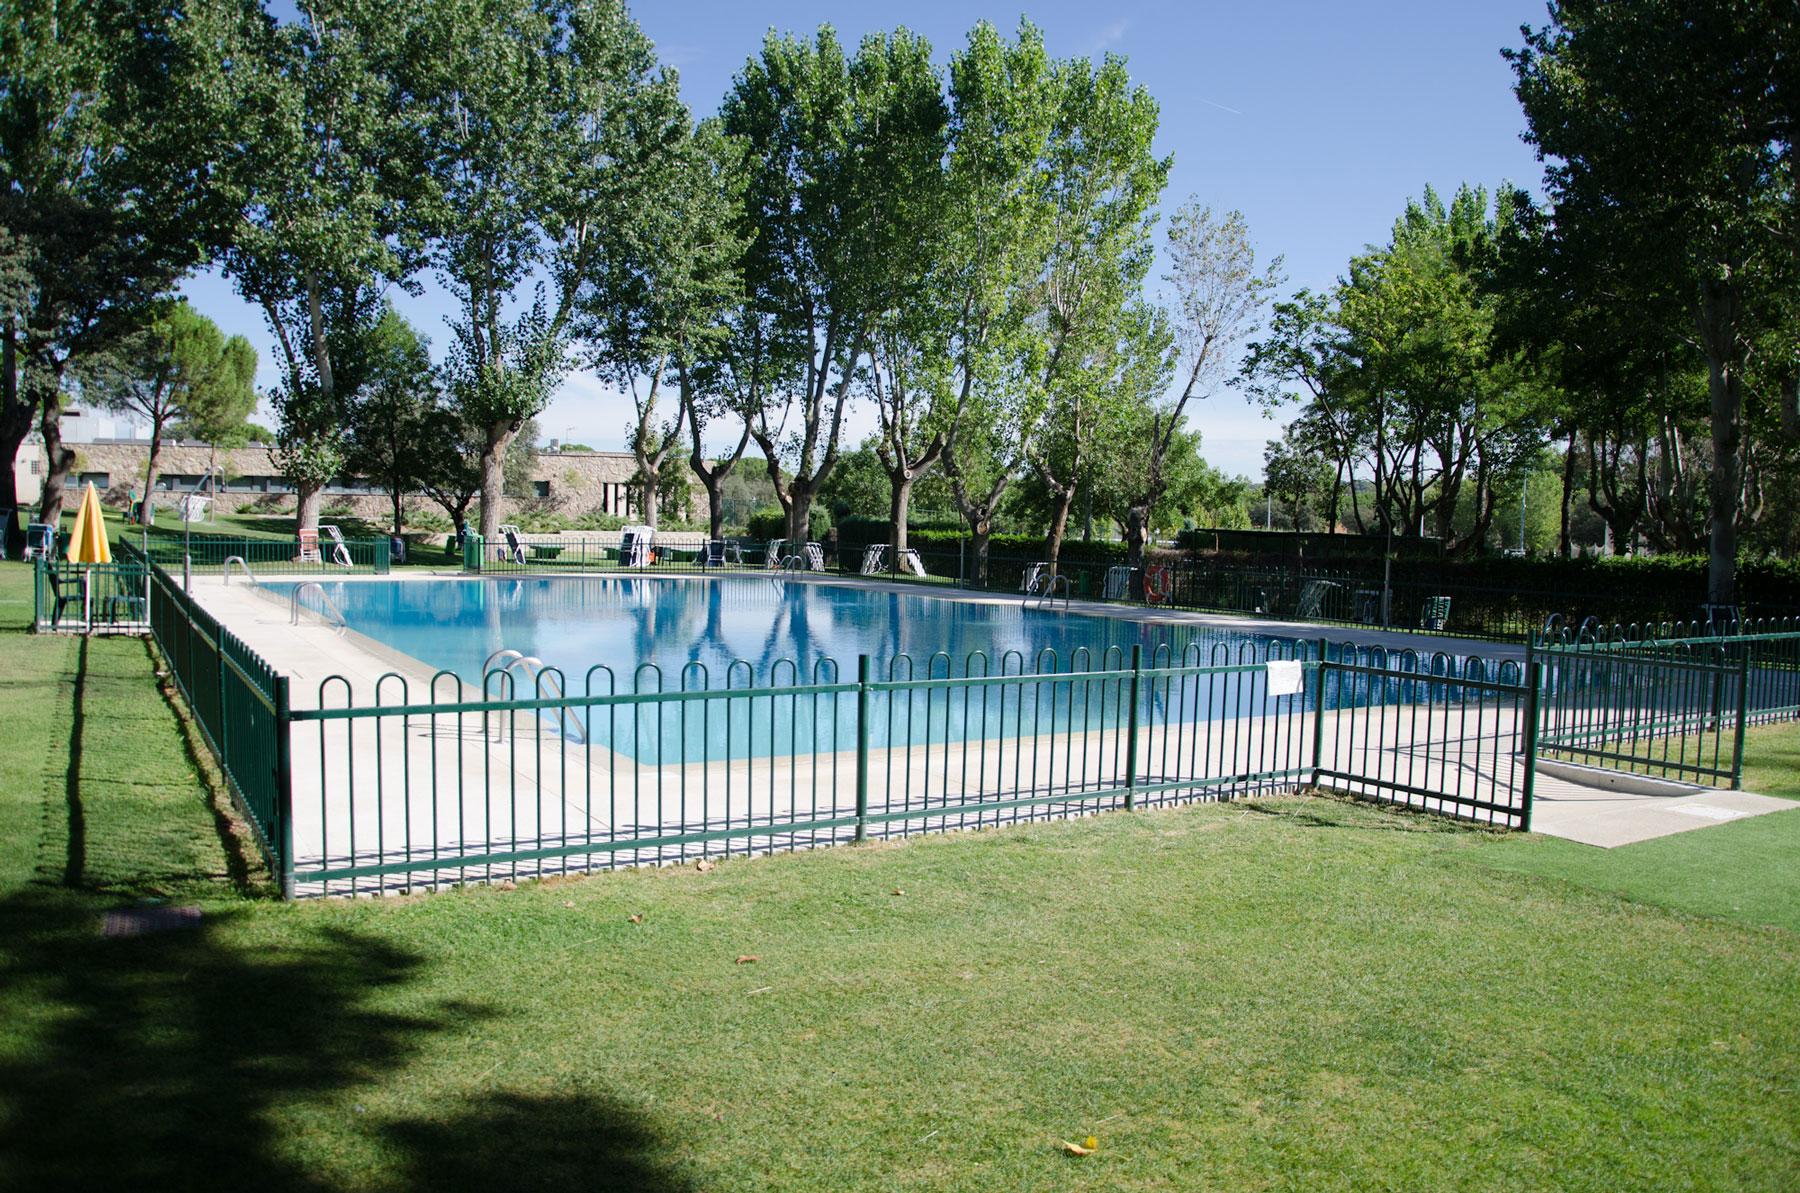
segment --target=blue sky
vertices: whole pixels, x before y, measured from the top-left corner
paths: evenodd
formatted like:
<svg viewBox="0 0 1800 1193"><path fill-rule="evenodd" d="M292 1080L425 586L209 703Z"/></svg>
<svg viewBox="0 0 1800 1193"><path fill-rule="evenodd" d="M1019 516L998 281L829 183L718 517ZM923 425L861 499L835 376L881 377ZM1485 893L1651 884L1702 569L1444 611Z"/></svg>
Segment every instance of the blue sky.
<svg viewBox="0 0 1800 1193"><path fill-rule="evenodd" d="M710 114L767 29L805 33L829 21L850 44L868 32L904 25L928 37L941 61L962 44L969 26L983 17L1010 31L1024 14L1044 29L1053 55L1119 54L1161 104L1160 150L1175 157L1165 207L1196 197L1205 204L1244 212L1261 256L1283 255L1291 289L1329 287L1363 246L1383 239L1406 200L1429 184L1448 192L1460 183L1536 185L1541 169L1519 137L1522 123L1500 48L1519 43L1518 26L1546 20L1543 0L1270 0L1230 3L1030 3L935 2L738 4L704 0L659 0L633 9L665 61L679 70L684 97L696 114ZM1205 400L1190 419L1204 432L1204 455L1226 471L1260 477L1263 443L1280 429L1228 389ZM540 421L543 434L607 448L622 448L630 404L589 377L569 377ZM195 304L229 331L249 335L263 354L262 384L276 382L263 320L219 278L202 274L183 287ZM441 352L449 338L443 322L451 309L429 276L425 294L398 303ZM871 410L850 418L847 437L853 442L875 425Z"/></svg>

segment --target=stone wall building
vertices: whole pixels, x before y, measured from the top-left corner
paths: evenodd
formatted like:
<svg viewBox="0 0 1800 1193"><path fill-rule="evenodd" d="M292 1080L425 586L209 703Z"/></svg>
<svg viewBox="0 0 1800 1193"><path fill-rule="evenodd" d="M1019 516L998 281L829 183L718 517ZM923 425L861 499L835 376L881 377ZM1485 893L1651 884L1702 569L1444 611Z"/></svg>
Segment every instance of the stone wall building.
<svg viewBox="0 0 1800 1193"><path fill-rule="evenodd" d="M179 496L202 488L209 471L213 471L215 508L220 512L294 512L294 492L265 446L215 450L203 442L169 442L162 449L155 503L173 508ZM515 513L523 505L573 518L598 512L627 518L637 517L637 500L630 483L637 470L633 456L627 452L543 451L537 454L530 474L531 496L505 499L503 515ZM70 487L77 490L91 480L117 505L142 489L148 454L147 440L104 439L71 445L77 454ZM356 515L380 524L391 516L390 497L375 484L358 477L344 477L324 490L327 509L351 508ZM27 442L16 467L22 501L35 501L41 481L42 458L35 442ZM407 498L407 508L443 513L440 507L420 493ZM477 512L478 501L470 506L471 520Z"/></svg>

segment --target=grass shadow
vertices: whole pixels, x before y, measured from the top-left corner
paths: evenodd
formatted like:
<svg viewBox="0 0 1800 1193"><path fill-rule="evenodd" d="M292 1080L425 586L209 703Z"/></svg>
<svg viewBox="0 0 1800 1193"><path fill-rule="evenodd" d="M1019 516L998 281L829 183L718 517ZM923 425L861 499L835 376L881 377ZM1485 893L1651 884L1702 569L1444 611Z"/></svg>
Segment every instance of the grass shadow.
<svg viewBox="0 0 1800 1193"><path fill-rule="evenodd" d="M190 929L133 937L109 937L99 932L95 900L35 889L0 900L0 1188L146 1190L245 1187L264 1193L311 1193L341 1186L309 1161L306 1115L330 1111L360 1088L385 1083L438 1033L466 1029L488 1012L448 1000L406 1013L393 1010L399 988L425 979L422 955L388 940L330 925L286 925L275 947L240 940L235 923L260 913L233 909ZM532 1097L500 1092L450 1100L445 1110L413 1121L356 1123L354 1146L368 1148L373 1161L357 1168L368 1187L487 1188L531 1186L673 1190L686 1187L659 1170L656 1135L621 1104L590 1095Z"/></svg>

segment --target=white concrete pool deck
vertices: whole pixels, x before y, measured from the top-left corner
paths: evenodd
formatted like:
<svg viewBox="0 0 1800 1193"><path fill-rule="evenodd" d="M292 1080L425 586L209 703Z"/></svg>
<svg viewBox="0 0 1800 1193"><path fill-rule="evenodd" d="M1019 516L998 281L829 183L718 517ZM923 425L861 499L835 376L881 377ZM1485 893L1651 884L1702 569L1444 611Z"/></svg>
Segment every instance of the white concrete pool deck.
<svg viewBox="0 0 1800 1193"><path fill-rule="evenodd" d="M529 713L510 718L504 746L485 740L480 713L429 721L304 722L295 726L293 748L297 857L354 856L363 861L399 847L457 849L460 841L558 841L638 834L713 819L715 792L736 791L737 801L752 800L757 815L835 816L854 811L854 757L846 753L669 768L680 792L701 792L696 803L678 801L645 777L656 773L602 747L568 748ZM319 708L320 682L333 675L350 681L360 705L369 705L383 676L404 678L413 703L426 701L431 669L358 633L341 634L309 612L291 625L287 598L256 586L196 576L193 595L229 629L289 679L295 709ZM1657 795L1601 789L1540 773L1535 783L1534 831L1606 848L1800 806L1743 792L1696 789ZM1372 750L1386 773L1422 790L1445 791L1473 777L1516 791L1523 771L1505 744L1516 739L1510 710L1490 707L1471 724L1436 715L1386 719L1354 746L1366 760ZM952 775L944 746L875 750L870 771L882 777L870 806L897 806L930 793L941 798L997 782L1011 766L1029 766L1049 751L1070 751L1070 736L1012 739L974 770ZM1468 652L1468 640L1073 602L1069 611L1300 637L1315 629L1338 641ZM1240 774L1266 767L1253 754L1271 750L1268 739L1219 744L1215 771ZM1021 598L878 584L881 589L948 599L1015 602ZM1352 730L1331 712L1324 727L1325 769L1338 769L1339 738ZM1104 759L1062 757L1059 766L1077 776L1100 777ZM1310 756L1310 737L1275 744L1280 757ZM1139 739L1140 758L1154 761L1157 744L1149 730ZM385 808L372 801L377 767L389 799ZM381 702L399 703L399 689L389 677ZM404 582L449 578L428 573L390 577ZM670 582L716 582L714 578L676 576ZM867 582L809 579L789 582L860 584ZM334 684L326 703L344 702ZM1294 721L1310 735L1310 717ZM345 576L348 584L380 579ZM755 574L735 582L768 582Z"/></svg>

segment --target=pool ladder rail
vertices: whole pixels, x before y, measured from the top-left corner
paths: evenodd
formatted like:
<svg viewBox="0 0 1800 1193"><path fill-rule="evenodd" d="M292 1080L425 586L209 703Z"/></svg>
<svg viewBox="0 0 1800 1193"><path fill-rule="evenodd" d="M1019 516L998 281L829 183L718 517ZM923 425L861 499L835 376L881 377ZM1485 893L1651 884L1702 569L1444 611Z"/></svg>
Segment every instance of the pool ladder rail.
<svg viewBox="0 0 1800 1193"><path fill-rule="evenodd" d="M525 655L516 649L502 648L489 655L482 668L484 702L492 698L491 677L495 675L510 676L515 670L534 684L535 698L564 699L564 694L558 673L546 667L539 657ZM586 745L586 736L580 722L567 707L539 710L547 715L552 714L560 734L565 740ZM487 727L487 714L483 713L484 733Z"/></svg>
<svg viewBox="0 0 1800 1193"><path fill-rule="evenodd" d="M296 586L291 595L290 602L290 624L299 624L302 607L301 597L309 591L316 594L324 608L316 612L341 636L348 630L347 620L327 594L321 584L315 581L307 581Z"/></svg>

